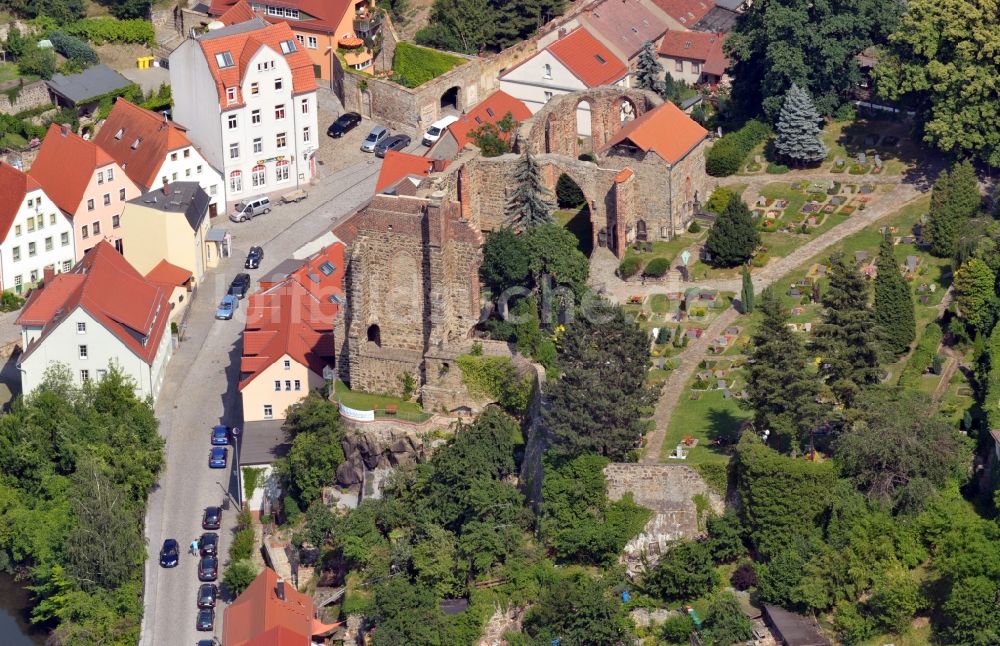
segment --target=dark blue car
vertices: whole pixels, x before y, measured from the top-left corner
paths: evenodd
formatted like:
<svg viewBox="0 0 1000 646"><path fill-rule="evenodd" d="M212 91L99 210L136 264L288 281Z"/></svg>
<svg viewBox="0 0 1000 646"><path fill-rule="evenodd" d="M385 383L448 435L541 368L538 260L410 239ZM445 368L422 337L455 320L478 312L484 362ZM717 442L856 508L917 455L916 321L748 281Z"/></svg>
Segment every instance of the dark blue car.
<svg viewBox="0 0 1000 646"><path fill-rule="evenodd" d="M213 427L211 434L211 444L214 446L226 446L229 442L229 430L227 426L223 425L217 425Z"/></svg>
<svg viewBox="0 0 1000 646"><path fill-rule="evenodd" d="M164 539L163 545L160 551L160 559L159 559L161 567L170 568L177 566L179 557L179 547L176 539Z"/></svg>
<svg viewBox="0 0 1000 646"><path fill-rule="evenodd" d="M226 468L227 464L227 449L223 447L213 447L210 452L209 465L210 468L220 468L218 469Z"/></svg>

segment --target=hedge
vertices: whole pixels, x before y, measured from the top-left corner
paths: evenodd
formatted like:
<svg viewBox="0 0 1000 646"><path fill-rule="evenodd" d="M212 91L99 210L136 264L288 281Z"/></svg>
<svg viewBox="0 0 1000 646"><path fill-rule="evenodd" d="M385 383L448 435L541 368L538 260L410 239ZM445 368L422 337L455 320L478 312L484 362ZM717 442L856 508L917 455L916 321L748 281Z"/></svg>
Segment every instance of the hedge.
<svg viewBox="0 0 1000 646"><path fill-rule="evenodd" d="M409 88L415 88L449 71L455 67L464 63L465 59L450 54L404 42L397 43L393 61L393 81Z"/></svg>
<svg viewBox="0 0 1000 646"><path fill-rule="evenodd" d="M154 29L150 21L139 19L119 20L111 18L104 17L80 20L66 26L63 30L72 35L78 36L98 45L109 43L131 43L146 44L152 46L155 41Z"/></svg>
<svg viewBox="0 0 1000 646"><path fill-rule="evenodd" d="M667 258L658 257L651 260L645 267L643 273L647 276L659 278L666 274L670 267L670 262Z"/></svg>
<svg viewBox="0 0 1000 646"><path fill-rule="evenodd" d="M85 42L79 38L61 31L56 31L49 34L48 38L57 52L68 59L87 65L95 65L99 63L99 59L96 52Z"/></svg>
<svg viewBox="0 0 1000 646"><path fill-rule="evenodd" d="M912 353L904 369L901 374L898 382L900 386L909 386L914 384L932 365L943 338L943 330L935 320L928 324Z"/></svg>
<svg viewBox="0 0 1000 646"><path fill-rule="evenodd" d="M745 158L753 148L767 139L771 132L770 128L765 124L756 120L750 120L738 131L725 135L713 144L706 156L706 171L710 176L721 177L732 175L738 172Z"/></svg>
<svg viewBox="0 0 1000 646"><path fill-rule="evenodd" d="M627 280L638 273L642 266L642 261L637 256L631 256L623 259L620 264L618 270L619 275L623 280Z"/></svg>

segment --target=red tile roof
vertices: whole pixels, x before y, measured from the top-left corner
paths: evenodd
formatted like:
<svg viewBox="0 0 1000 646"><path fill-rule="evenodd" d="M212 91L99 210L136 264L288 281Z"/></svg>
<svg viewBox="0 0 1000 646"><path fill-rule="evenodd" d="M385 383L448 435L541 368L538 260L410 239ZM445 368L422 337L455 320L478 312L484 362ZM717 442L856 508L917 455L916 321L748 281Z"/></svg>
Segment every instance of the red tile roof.
<svg viewBox="0 0 1000 646"><path fill-rule="evenodd" d="M634 175L634 172L629 168L624 168L616 175L614 179L615 183L624 183Z"/></svg>
<svg viewBox="0 0 1000 646"><path fill-rule="evenodd" d="M94 143L111 156L123 169L130 178L146 190L159 185L157 173L169 153L192 145L186 134L186 129L158 114L135 105L124 98L119 98L101 129L93 139Z"/></svg>
<svg viewBox="0 0 1000 646"><path fill-rule="evenodd" d="M646 152L654 151L667 162L673 164L678 162L691 150L706 138L708 132L674 104L668 101L636 118L621 129L606 145L604 151L627 140L637 147Z"/></svg>
<svg viewBox="0 0 1000 646"><path fill-rule="evenodd" d="M295 29L300 29L325 33L333 33L338 27L344 16L356 4L358 0L271 0L268 4L300 10L300 19L291 21ZM230 9L240 4L247 4L242 0L212 0L208 13L215 16L227 24L234 24L226 21L222 19ZM257 15L274 24L288 22L283 18L261 14ZM234 17L245 16L245 11L241 10ZM254 14L253 9L248 6L249 11ZM244 20L234 20L234 22L243 22Z"/></svg>
<svg viewBox="0 0 1000 646"><path fill-rule="evenodd" d="M282 22L239 33L212 36L210 32L198 40L206 59L208 67L216 83L219 104L224 111L243 104L240 88L252 59L262 47L267 47L286 60L292 72L292 94L296 95L314 91L317 87L314 75L312 62L308 55L301 47L288 24ZM215 55L229 52L234 64L220 69ZM236 88L237 102L229 105L226 95L226 88ZM282 55L281 44L284 40L294 43L295 51Z"/></svg>
<svg viewBox="0 0 1000 646"><path fill-rule="evenodd" d="M722 76L728 66L728 60L724 54L723 47L727 35L702 32L668 30L664 36L659 48L659 54L668 57L699 61L703 64L702 72L718 76Z"/></svg>
<svg viewBox="0 0 1000 646"><path fill-rule="evenodd" d="M662 17L648 8L638 0L607 0L583 14L582 18L587 26L592 29L594 34L604 38L607 43L616 48L630 60L640 53L646 41L656 41L669 27Z"/></svg>
<svg viewBox="0 0 1000 646"><path fill-rule="evenodd" d="M394 185L404 178L413 175L421 177L426 177L433 171L435 160L430 158L396 151L387 151L378 177L375 190L376 194Z"/></svg>
<svg viewBox="0 0 1000 646"><path fill-rule="evenodd" d="M60 209L71 215L75 213L84 197L91 178L97 169L116 162L111 156L92 141L85 140L68 129L63 130L59 125L52 123L48 129L36 159L28 172L42 186L46 193Z"/></svg>
<svg viewBox="0 0 1000 646"><path fill-rule="evenodd" d="M339 304L344 301L343 281L345 267L344 244L336 243L313 255L301 266L289 274L286 279L270 287L265 291L251 295L248 301L247 321L243 335L243 355L241 359L240 390L276 361L287 355L321 376L323 368L334 363L335 353L334 321L339 311Z"/></svg>
<svg viewBox="0 0 1000 646"><path fill-rule="evenodd" d="M121 341L121 343L148 364L152 363L160 344L169 316L169 303L163 289L143 277L106 241L102 240L87 252L70 272L56 275L48 284L32 293L17 320L18 325L43 326L42 335L25 350L21 358L27 357L64 319L65 315L80 307Z"/></svg>
<svg viewBox="0 0 1000 646"><path fill-rule="evenodd" d="M35 190L41 189L41 185L28 174L4 162L0 162L0 241L5 239L28 193Z"/></svg>
<svg viewBox="0 0 1000 646"><path fill-rule="evenodd" d="M167 286L171 288L183 285L193 278L193 273L190 271L175 265L164 259L150 270L145 277L147 281L163 286Z"/></svg>
<svg viewBox="0 0 1000 646"><path fill-rule="evenodd" d="M595 87L612 84L625 76L628 72L626 65L584 28L579 28L547 47L548 51L588 87Z"/></svg>
<svg viewBox="0 0 1000 646"><path fill-rule="evenodd" d="M279 599L276 592L278 576L271 568L265 568L242 594L225 609L222 643L226 646L300 646L309 644L312 630L312 622L315 611L311 597L298 591L288 582L284 583L284 600Z"/></svg>
<svg viewBox="0 0 1000 646"><path fill-rule="evenodd" d="M459 120L449 125L448 129L457 141L459 149L463 148L470 140L469 133L486 123L495 123L504 118L506 114L510 113L515 121L522 122L531 117L531 112L524 103L503 91L498 90L471 109L468 113L461 116Z"/></svg>
<svg viewBox="0 0 1000 646"><path fill-rule="evenodd" d="M707 14L715 5L714 0L653 0L654 3L662 10L687 28L691 28Z"/></svg>
<svg viewBox="0 0 1000 646"><path fill-rule="evenodd" d="M217 19L225 25L230 25L248 21L253 19L256 15L250 6L242 0L236 2L220 3L218 9L223 10L221 14ZM215 9L216 2L213 2L209 12L211 15ZM221 5L231 4L228 9Z"/></svg>

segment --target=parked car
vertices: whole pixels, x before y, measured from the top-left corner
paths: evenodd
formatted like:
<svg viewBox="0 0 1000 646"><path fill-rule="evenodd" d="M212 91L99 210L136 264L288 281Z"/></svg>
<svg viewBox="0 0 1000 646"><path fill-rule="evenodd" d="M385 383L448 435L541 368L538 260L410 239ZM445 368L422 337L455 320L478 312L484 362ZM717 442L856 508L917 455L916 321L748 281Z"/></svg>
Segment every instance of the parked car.
<svg viewBox="0 0 1000 646"><path fill-rule="evenodd" d="M329 127L327 131L327 135L333 138L339 138L360 124L362 119L361 115L355 112L346 112L338 117Z"/></svg>
<svg viewBox="0 0 1000 646"><path fill-rule="evenodd" d="M448 115L431 124L423 136L421 145L430 147L439 140L446 129L453 123L457 122L459 117L452 115Z"/></svg>
<svg viewBox="0 0 1000 646"><path fill-rule="evenodd" d="M219 642L213 639L214 640L199 640L195 646L219 646Z"/></svg>
<svg viewBox="0 0 1000 646"><path fill-rule="evenodd" d="M214 609L210 608L203 608L198 611L196 623L196 629L199 631L208 632L214 630Z"/></svg>
<svg viewBox="0 0 1000 646"><path fill-rule="evenodd" d="M398 134L383 139L376 147L375 153L377 157L384 157L388 150L402 151L411 144L411 139L408 135Z"/></svg>
<svg viewBox="0 0 1000 646"><path fill-rule="evenodd" d="M390 134L389 130L383 126L374 126L366 138L361 145L361 150L364 152L375 152L377 145L387 138Z"/></svg>
<svg viewBox="0 0 1000 646"><path fill-rule="evenodd" d="M224 425L215 425L211 432L211 444L214 446L225 446L229 444L229 428Z"/></svg>
<svg viewBox="0 0 1000 646"><path fill-rule="evenodd" d="M219 537L217 533L211 532L207 532L202 534L199 540L199 548L201 556L216 556L218 552Z"/></svg>
<svg viewBox="0 0 1000 646"><path fill-rule="evenodd" d="M197 608L213 608L216 606L218 595L218 587L216 584L208 583L200 584L197 600Z"/></svg>
<svg viewBox="0 0 1000 646"><path fill-rule="evenodd" d="M220 507L216 506L210 506L205 508L202 523L202 528L206 530L218 530L221 526L221 519L222 511Z"/></svg>
<svg viewBox="0 0 1000 646"><path fill-rule="evenodd" d="M230 221L235 222L244 222L260 215L269 213L271 211L269 198L267 196L259 195L237 203L233 212L229 216Z"/></svg>
<svg viewBox="0 0 1000 646"><path fill-rule="evenodd" d="M216 581L218 574L218 558L206 556L200 559L198 569L198 577L200 581Z"/></svg>
<svg viewBox="0 0 1000 646"><path fill-rule="evenodd" d="M209 465L210 468L219 469L224 469L227 465L227 456L228 452L225 447L214 447L210 450Z"/></svg>
<svg viewBox="0 0 1000 646"><path fill-rule="evenodd" d="M228 293L241 299L245 297L251 285L251 279L248 273L239 273L232 282Z"/></svg>
<svg viewBox="0 0 1000 646"><path fill-rule="evenodd" d="M259 268L260 264L263 259L264 255L262 247L258 246L252 246L249 251L248 255L245 262L245 268L250 269L254 269Z"/></svg>
<svg viewBox="0 0 1000 646"><path fill-rule="evenodd" d="M175 539L169 538L164 540L163 545L161 548L159 560L161 567L168 568L172 568L177 566L179 561L179 548L178 543Z"/></svg>
<svg viewBox="0 0 1000 646"><path fill-rule="evenodd" d="M223 320L232 320L235 311L239 306L239 299L232 294L227 294L222 299L216 313L216 319Z"/></svg>

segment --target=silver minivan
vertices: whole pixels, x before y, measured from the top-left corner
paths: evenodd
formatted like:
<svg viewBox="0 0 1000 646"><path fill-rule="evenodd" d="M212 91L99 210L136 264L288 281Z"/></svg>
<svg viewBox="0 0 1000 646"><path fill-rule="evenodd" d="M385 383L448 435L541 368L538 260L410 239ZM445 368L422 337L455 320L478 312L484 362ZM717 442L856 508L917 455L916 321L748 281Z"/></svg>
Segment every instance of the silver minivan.
<svg viewBox="0 0 1000 646"><path fill-rule="evenodd" d="M233 222L244 222L260 215L265 214L270 212L270 199L266 196L256 196L237 203L233 213L229 214L229 219Z"/></svg>
<svg viewBox="0 0 1000 646"><path fill-rule="evenodd" d="M389 136L389 130L383 126L374 126L361 145L361 150L365 152L375 153L376 146Z"/></svg>

